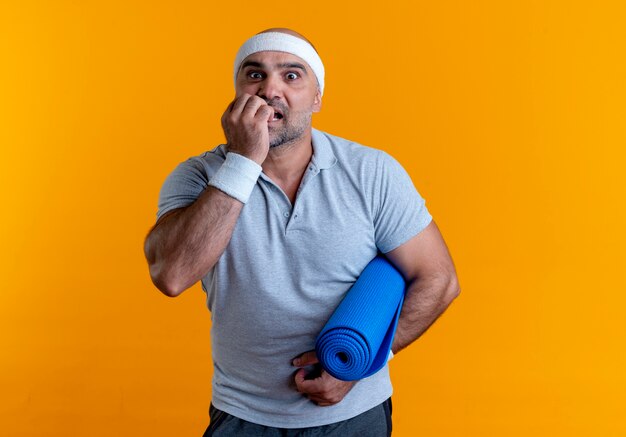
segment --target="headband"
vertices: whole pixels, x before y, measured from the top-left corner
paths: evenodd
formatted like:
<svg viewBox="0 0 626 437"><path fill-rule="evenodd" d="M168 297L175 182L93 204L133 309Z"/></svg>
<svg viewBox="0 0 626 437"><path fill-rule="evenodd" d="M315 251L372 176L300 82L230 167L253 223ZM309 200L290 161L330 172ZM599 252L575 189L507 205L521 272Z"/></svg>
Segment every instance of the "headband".
<svg viewBox="0 0 626 437"><path fill-rule="evenodd" d="M265 51L277 51L289 53L298 56L306 62L315 74L322 94L324 90L324 67L320 57L312 46L301 38L280 32L267 32L258 34L248 39L241 47L237 53L234 65L234 75L235 81L240 67L245 58L254 53Z"/></svg>

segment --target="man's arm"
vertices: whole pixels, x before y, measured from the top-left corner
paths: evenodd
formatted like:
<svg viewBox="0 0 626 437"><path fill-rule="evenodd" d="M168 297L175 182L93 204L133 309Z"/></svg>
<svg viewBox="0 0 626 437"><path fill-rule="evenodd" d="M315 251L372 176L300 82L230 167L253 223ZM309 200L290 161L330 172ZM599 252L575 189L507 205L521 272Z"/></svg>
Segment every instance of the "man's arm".
<svg viewBox="0 0 626 437"><path fill-rule="evenodd" d="M407 289L392 348L394 354L409 345L423 334L446 309L455 298L459 295L460 291L454 265L442 236L434 220L417 235L397 248L385 254L390 261L403 275L407 283Z"/></svg>
<svg viewBox="0 0 626 437"><path fill-rule="evenodd" d="M235 225L243 206L241 202L211 186L209 186L194 203L187 207L174 210L163 216L151 230L145 240L144 250L149 266L150 274L154 285L167 296L176 297L203 277L215 264L225 249L231 237Z"/></svg>
<svg viewBox="0 0 626 437"><path fill-rule="evenodd" d="M151 230L145 240L144 249L153 283L166 295L172 297L177 296L197 282L213 267L228 245L237 220L243 207L243 200L238 200L209 185L191 205L171 211L164 215ZM231 101L221 119L222 125L227 141L229 153L243 156L261 165L266 158L269 148L269 135L267 123L274 116L274 111L261 97L244 94Z"/></svg>

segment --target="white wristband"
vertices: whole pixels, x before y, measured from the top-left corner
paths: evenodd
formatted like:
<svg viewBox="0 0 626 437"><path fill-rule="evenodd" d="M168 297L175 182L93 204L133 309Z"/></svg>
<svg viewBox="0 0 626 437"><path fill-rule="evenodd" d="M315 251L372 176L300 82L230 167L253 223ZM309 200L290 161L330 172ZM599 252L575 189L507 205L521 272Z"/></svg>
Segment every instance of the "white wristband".
<svg viewBox="0 0 626 437"><path fill-rule="evenodd" d="M248 200L256 184L258 178L263 168L254 161L239 154L231 152L227 152L225 161L207 184L214 187L245 204Z"/></svg>

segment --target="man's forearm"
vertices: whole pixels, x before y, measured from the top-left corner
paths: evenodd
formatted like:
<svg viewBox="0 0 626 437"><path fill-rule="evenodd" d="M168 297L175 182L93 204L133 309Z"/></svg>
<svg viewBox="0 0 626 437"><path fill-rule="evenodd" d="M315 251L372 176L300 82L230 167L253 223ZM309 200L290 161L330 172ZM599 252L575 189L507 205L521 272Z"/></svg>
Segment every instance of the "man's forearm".
<svg viewBox="0 0 626 437"><path fill-rule="evenodd" d="M168 296L176 296L200 280L215 264L229 243L234 227L243 207L242 203L213 187L209 186L192 205L170 217L166 217L151 230L145 242L145 252L150 268L151 277L156 286Z"/></svg>
<svg viewBox="0 0 626 437"><path fill-rule="evenodd" d="M455 276L451 278L419 278L412 281L408 286L392 347L394 354L409 345L423 334L446 309L459 293L459 287Z"/></svg>

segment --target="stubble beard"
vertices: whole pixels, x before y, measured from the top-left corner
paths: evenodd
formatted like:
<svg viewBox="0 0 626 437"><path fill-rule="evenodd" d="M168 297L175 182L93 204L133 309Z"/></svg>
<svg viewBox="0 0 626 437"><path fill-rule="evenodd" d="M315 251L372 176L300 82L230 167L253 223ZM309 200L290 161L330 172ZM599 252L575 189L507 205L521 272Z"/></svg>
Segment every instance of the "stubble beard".
<svg viewBox="0 0 626 437"><path fill-rule="evenodd" d="M284 114L282 126L278 127L272 127L269 133L270 137L270 142L269 147L273 148L291 144L300 139L311 124L312 112L303 112L299 114ZM293 121L289 122L291 118Z"/></svg>

